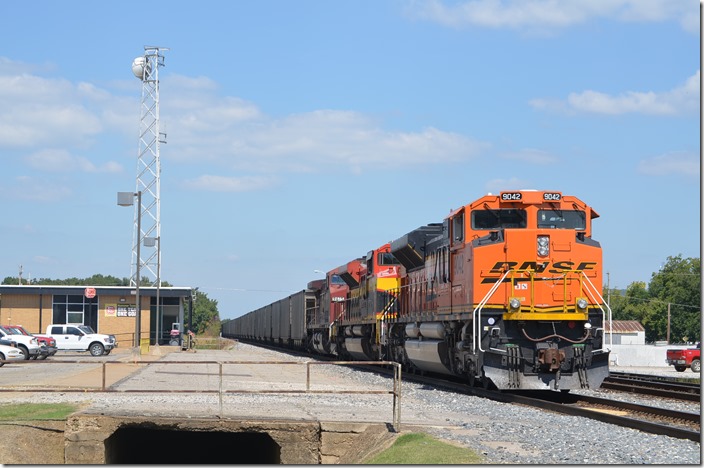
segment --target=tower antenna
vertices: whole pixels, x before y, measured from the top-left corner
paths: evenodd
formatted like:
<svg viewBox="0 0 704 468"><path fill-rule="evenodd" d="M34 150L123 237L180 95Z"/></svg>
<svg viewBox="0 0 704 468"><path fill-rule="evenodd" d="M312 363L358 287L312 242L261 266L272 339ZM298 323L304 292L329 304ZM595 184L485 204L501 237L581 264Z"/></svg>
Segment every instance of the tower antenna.
<svg viewBox="0 0 704 468"><path fill-rule="evenodd" d="M164 56L162 52L170 50L168 48L149 46L144 46L144 55L135 58L132 64L132 72L142 83L137 171L135 192L142 192L141 203L135 206L130 286L137 285L136 272L141 270L141 275L148 274L152 285L160 281L161 256L155 250L149 254L146 259L142 260L138 247L147 236L160 239L160 143L166 143L166 134L160 132L159 73L159 68L164 66ZM141 224L138 220L141 209ZM141 267L137 268L138 261Z"/></svg>

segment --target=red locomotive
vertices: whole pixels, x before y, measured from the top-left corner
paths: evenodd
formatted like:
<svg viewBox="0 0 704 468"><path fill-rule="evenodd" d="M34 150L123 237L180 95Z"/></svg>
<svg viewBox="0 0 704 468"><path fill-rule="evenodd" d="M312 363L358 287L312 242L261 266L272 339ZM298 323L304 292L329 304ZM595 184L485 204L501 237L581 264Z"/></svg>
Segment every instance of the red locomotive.
<svg viewBox="0 0 704 468"><path fill-rule="evenodd" d="M278 320L289 322L288 335L275 335L257 325L268 312L266 307L226 323L222 335L302 347L348 359L397 361L408 370L464 376L469 382L505 389L548 389L597 388L608 375L608 340L603 327L611 315L602 298L602 256L600 244L592 238L591 222L599 215L578 198L552 191L514 191L485 196L450 213L442 222L424 225L375 250L328 273L325 279L311 282L306 290L286 298L290 313L278 306Z"/></svg>

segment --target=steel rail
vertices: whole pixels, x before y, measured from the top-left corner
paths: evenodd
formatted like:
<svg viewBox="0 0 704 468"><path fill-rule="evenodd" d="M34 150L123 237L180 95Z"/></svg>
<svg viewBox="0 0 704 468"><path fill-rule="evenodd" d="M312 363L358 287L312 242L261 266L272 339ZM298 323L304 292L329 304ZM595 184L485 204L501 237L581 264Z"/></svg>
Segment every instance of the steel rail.
<svg viewBox="0 0 704 468"><path fill-rule="evenodd" d="M644 432L701 442L701 433L693 430L617 415L596 411L586 408L509 393L495 392L478 389L472 389L472 393L498 401L518 403L574 416L584 417L607 423L639 430Z"/></svg>
<svg viewBox="0 0 704 468"><path fill-rule="evenodd" d="M624 376L611 374L602 384L601 388L633 393L644 394L671 398L688 401L700 401L700 385L691 383L667 381L650 378L647 376Z"/></svg>

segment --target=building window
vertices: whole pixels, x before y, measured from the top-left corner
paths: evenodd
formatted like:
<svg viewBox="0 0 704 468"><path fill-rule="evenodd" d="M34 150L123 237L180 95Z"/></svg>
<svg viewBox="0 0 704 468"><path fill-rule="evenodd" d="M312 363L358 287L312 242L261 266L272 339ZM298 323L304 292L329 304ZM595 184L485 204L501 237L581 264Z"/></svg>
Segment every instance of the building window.
<svg viewBox="0 0 704 468"><path fill-rule="evenodd" d="M87 298L83 295L53 295L53 315L52 319L54 324L69 324L86 325L90 326L97 331L97 313L98 305L97 298Z"/></svg>

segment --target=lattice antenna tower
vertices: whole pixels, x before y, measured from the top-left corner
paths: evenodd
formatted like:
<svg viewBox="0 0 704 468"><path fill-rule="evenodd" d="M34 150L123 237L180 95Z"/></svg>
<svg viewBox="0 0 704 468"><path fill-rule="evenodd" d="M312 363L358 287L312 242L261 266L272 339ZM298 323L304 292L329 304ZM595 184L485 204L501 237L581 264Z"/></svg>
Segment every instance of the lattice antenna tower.
<svg viewBox="0 0 704 468"><path fill-rule="evenodd" d="M160 227L160 176L161 172L160 155L160 143L166 143L166 134L160 132L159 70L165 64L162 52L170 50L168 48L144 46L144 55L133 59L132 70L135 76L142 81L140 113L139 142L136 183L136 192L142 191L141 206L135 204L130 286L136 286L137 261L140 262L140 277L148 276L151 283L161 282ZM147 236L158 239L159 247L145 256L144 249L137 249ZM140 214L141 209L141 223L138 222Z"/></svg>

